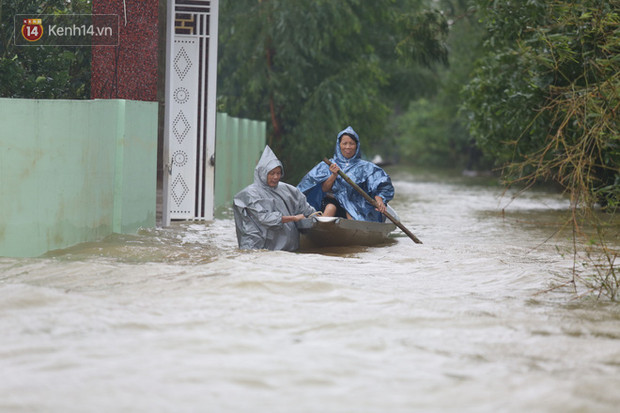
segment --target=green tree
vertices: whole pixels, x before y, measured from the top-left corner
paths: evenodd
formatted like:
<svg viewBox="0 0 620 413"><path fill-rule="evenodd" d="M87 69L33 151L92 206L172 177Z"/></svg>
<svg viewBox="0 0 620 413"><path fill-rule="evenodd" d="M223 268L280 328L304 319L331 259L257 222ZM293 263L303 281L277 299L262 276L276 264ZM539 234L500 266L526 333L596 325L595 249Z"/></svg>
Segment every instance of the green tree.
<svg viewBox="0 0 620 413"><path fill-rule="evenodd" d="M475 58L483 53L481 48L483 29L476 16L476 9L470 6L467 1L444 0L436 4L445 16L450 27L450 33L446 40L450 51L449 65L432 70L427 70L428 75L434 77L433 83L436 89L413 101L404 113L394 116L394 130L401 159L419 166L424 166L475 169L484 169L490 166L481 158L482 154L476 147L467 129L467 120L460 113L461 100L460 91L469 80Z"/></svg>
<svg viewBox="0 0 620 413"><path fill-rule="evenodd" d="M573 207L570 223L576 233L601 253L592 267L601 269L593 278L598 281L591 288L613 299L617 297L620 282L613 265L615 255L606 244L605 225L594 210L598 201L617 208L620 191L620 153L618 144L620 139L617 111L620 106L620 31L620 0L542 1L525 2L477 0L488 34L485 42L486 54L479 60L475 75L464 91L465 107L470 119L470 131L482 148L496 157L510 184L522 182L529 186L540 180L553 180L562 185L571 196ZM586 233L584 223L593 226L595 233ZM608 263L600 267L600 256ZM591 249L586 254L593 258Z"/></svg>
<svg viewBox="0 0 620 413"><path fill-rule="evenodd" d="M90 94L90 75L91 55L89 47L16 46L14 42L14 15L23 14L37 15L54 14L90 13L91 5L89 0L52 0L44 2L32 0L2 0L0 4L0 97L55 99L56 98L88 98Z"/></svg>
<svg viewBox="0 0 620 413"><path fill-rule="evenodd" d="M448 29L444 18L437 12L426 8L427 0L379 0L371 2L356 0L331 1L325 0L228 0L221 3L218 85L219 110L232 115L268 121L269 143L283 160L289 181L294 182L319 160L332 154L337 132L350 124L361 134L366 152L385 137L385 127L393 107L407 102L426 88L424 77L416 76L421 66L447 61L444 39Z"/></svg>
<svg viewBox="0 0 620 413"><path fill-rule="evenodd" d="M578 2L556 1L529 1L523 4L519 2L480 0L479 5L489 34L485 42L487 53L479 62L474 77L465 89L465 108L470 120L470 131L484 150L496 157L499 166L512 166L505 171L515 178L523 178L530 183L541 178L557 180L570 190L578 188L578 170L566 162L589 139L595 139L591 142L588 175L582 187L595 190L614 182L619 163L614 143L618 136L616 111L619 62L617 58L618 48L618 0L610 1L585 0ZM596 198L589 198L587 203L592 203Z"/></svg>

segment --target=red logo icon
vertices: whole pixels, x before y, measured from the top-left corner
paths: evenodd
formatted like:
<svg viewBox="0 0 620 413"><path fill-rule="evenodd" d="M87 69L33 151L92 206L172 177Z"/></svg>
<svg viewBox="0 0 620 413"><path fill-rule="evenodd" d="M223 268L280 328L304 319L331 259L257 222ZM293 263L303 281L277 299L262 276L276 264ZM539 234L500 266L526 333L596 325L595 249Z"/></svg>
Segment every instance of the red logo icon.
<svg viewBox="0 0 620 413"><path fill-rule="evenodd" d="M23 23L21 32L24 38L28 41L33 42L38 41L42 37L43 33L42 19L23 19Z"/></svg>

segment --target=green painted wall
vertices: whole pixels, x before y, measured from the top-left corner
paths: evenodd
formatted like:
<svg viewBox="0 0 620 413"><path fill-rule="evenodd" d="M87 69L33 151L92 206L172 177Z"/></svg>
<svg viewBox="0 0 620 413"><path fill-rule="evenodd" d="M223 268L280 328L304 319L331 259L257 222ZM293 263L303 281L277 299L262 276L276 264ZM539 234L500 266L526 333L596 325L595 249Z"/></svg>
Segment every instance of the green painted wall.
<svg viewBox="0 0 620 413"><path fill-rule="evenodd" d="M0 99L0 256L29 257L82 242L98 240L112 233L134 233L141 227L154 227L156 202L157 114L157 103L119 100L40 100Z"/></svg>
<svg viewBox="0 0 620 413"><path fill-rule="evenodd" d="M214 207L216 213L220 213L232 205L233 196L248 185L254 182L254 169L265 147L266 141L266 122L231 117L224 113L217 113L215 171L215 184Z"/></svg>

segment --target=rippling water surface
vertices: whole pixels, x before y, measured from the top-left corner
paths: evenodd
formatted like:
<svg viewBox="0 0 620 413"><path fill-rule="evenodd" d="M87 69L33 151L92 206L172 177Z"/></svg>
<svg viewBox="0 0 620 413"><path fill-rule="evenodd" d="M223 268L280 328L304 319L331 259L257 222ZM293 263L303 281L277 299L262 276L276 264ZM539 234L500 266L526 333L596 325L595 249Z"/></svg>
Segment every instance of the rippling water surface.
<svg viewBox="0 0 620 413"><path fill-rule="evenodd" d="M425 244L417 245L398 230L388 245L373 248L356 247L293 253L237 250L232 219L222 218L210 223L175 223L171 228L142 231L136 236L113 236L101 242L84 244L31 259L0 258L0 412L280 412L616 412L620 403L620 308L615 304L574 298L568 289L540 293L571 275L572 259L561 255L563 237L544 243L555 231L566 201L557 195L533 192L518 198L502 213L507 201L498 188L435 181L402 175L394 177L397 195L392 204L403 222Z"/></svg>

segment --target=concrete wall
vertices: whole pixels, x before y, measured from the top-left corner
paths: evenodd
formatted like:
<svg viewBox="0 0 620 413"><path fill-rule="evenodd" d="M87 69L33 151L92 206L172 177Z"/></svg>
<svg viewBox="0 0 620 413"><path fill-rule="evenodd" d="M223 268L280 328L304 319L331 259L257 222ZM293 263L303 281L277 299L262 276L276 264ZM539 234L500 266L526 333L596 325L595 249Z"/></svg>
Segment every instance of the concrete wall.
<svg viewBox="0 0 620 413"><path fill-rule="evenodd" d="M217 113L217 117L215 157L215 166L214 209L216 213L222 212L227 208L231 206L234 195L248 185L254 182L254 169L265 147L266 141L266 122L231 117L224 113Z"/></svg>
<svg viewBox="0 0 620 413"><path fill-rule="evenodd" d="M0 256L29 257L82 242L98 240L112 233L135 233L139 227L155 227L157 131L157 103L119 100L42 100L0 99Z"/></svg>

